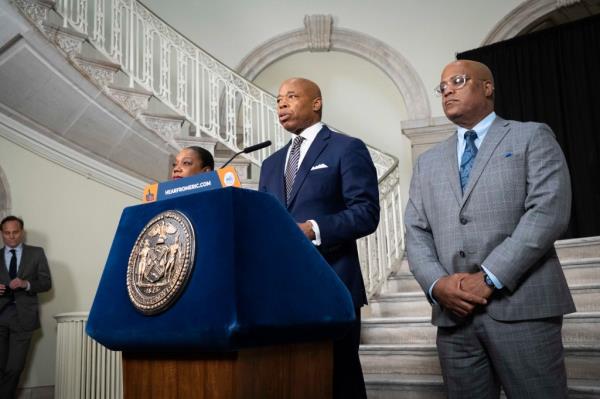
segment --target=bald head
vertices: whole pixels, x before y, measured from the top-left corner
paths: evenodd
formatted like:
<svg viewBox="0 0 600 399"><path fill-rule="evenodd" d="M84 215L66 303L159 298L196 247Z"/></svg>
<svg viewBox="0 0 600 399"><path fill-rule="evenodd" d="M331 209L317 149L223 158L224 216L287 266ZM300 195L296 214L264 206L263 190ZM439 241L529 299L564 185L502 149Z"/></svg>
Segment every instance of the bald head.
<svg viewBox="0 0 600 399"><path fill-rule="evenodd" d="M290 78L284 81L281 85L282 86L286 84L295 84L301 86L310 97L314 98L321 97L321 92L319 86L314 82L308 79L295 77L296 78Z"/></svg>
<svg viewBox="0 0 600 399"><path fill-rule="evenodd" d="M279 120L283 127L288 131L295 134L299 134L305 129L313 125L321 120L322 110L322 105L321 92L319 86L315 83L307 79L301 78L292 78L286 80L281 84L277 98L277 103Z"/></svg>
<svg viewBox="0 0 600 399"><path fill-rule="evenodd" d="M441 81L446 84L442 96L442 103L445 114L451 121L460 126L470 129L494 110L494 82L491 70L485 65L479 62L470 60L458 60L447 65L442 72ZM451 84L457 76L466 76L466 81L463 86L458 86Z"/></svg>

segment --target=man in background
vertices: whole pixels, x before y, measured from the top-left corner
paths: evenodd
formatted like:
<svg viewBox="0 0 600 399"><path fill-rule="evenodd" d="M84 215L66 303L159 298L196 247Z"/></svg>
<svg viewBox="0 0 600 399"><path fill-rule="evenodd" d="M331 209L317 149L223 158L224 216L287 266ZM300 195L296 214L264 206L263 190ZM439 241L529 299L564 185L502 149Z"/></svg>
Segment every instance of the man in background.
<svg viewBox="0 0 600 399"><path fill-rule="evenodd" d="M313 242L349 290L352 296L357 319L344 338L334 342L334 377L333 384L334 398L340 399L367 398L358 352L360 341L360 308L367 303L366 295L357 252L356 240L375 231L379 221L379 200L376 170L365 144L360 140L332 131L321 122L322 102L320 88L308 79L294 78L282 82L277 99L278 117L283 127L294 136L292 141L264 161L262 165L259 184L259 191L272 193L285 206L307 238Z"/></svg>
<svg viewBox="0 0 600 399"><path fill-rule="evenodd" d="M14 216L7 216L0 223L4 246L0 252L0 398L11 399L15 397L20 375L24 368L33 332L40 327L37 294L51 289L51 277L46 257L43 249L39 247L29 246L23 243L24 237L24 224L22 219Z"/></svg>

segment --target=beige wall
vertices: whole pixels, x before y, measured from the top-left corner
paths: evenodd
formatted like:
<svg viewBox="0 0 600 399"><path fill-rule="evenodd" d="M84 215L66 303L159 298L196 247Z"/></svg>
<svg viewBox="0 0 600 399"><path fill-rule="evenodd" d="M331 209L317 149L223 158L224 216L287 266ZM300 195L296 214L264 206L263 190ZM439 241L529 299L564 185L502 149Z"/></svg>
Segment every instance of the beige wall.
<svg viewBox="0 0 600 399"><path fill-rule="evenodd" d="M49 263L53 279L53 290L40 295L42 329L35 334L27 368L22 380L23 386L37 386L54 385L56 338L56 324L52 316L58 313L89 310L108 252L123 207L138 203L135 199L55 164L0 137L0 167L5 175L12 206L12 213L24 219L28 244L44 247Z"/></svg>

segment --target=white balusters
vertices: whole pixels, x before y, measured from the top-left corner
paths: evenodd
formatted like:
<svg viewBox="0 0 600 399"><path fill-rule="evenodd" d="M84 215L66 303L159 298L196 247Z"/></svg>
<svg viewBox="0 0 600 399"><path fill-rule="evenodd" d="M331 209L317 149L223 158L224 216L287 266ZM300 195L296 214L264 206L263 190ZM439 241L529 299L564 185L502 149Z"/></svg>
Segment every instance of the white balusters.
<svg viewBox="0 0 600 399"><path fill-rule="evenodd" d="M104 49L105 47L105 0L96 0L94 6L94 18L93 31L91 39L94 44L99 48Z"/></svg>

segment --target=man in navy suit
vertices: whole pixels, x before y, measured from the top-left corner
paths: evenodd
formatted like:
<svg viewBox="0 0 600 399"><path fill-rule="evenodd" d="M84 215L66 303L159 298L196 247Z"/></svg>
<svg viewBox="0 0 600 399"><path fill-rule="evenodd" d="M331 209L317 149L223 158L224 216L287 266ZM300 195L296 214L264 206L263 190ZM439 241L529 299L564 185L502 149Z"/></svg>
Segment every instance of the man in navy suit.
<svg viewBox="0 0 600 399"><path fill-rule="evenodd" d="M356 240L375 231L379 221L379 197L376 170L365 144L358 139L334 132L321 123L322 103L320 89L313 81L294 77L282 83L277 99L279 121L285 129L295 136L292 141L265 160L262 165L259 186L259 191L273 193L288 210L308 239L312 241L350 291L356 311L356 321L346 336L334 343L334 379L333 384L334 398L367 398L358 352L360 340L360 308L367 303L357 250Z"/></svg>

